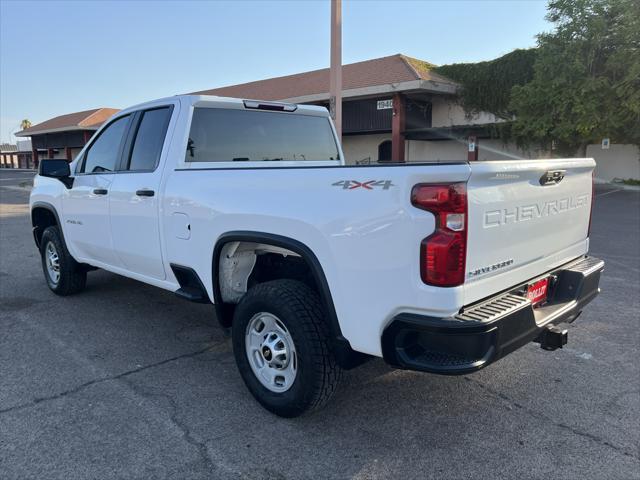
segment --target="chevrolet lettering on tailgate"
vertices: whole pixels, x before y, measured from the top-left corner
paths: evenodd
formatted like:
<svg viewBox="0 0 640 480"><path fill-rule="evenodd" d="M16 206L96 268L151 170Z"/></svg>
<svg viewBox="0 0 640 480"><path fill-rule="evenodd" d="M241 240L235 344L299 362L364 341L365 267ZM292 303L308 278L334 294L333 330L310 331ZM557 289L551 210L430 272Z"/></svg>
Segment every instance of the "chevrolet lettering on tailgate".
<svg viewBox="0 0 640 480"><path fill-rule="evenodd" d="M550 216L560 214L584 207L590 206L589 198L589 194L583 194L573 197L566 197L558 200L548 201L541 203L530 204L495 210L485 212L484 219L484 228L488 228L495 227L511 223L521 222Z"/></svg>

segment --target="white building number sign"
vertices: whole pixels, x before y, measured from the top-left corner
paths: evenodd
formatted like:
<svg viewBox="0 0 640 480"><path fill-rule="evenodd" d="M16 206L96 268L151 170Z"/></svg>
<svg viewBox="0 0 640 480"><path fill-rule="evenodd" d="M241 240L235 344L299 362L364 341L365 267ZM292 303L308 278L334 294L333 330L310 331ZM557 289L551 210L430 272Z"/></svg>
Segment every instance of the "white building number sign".
<svg viewBox="0 0 640 480"><path fill-rule="evenodd" d="M390 109L394 108L393 107L393 102L392 98L387 100L381 100L377 101L377 110Z"/></svg>

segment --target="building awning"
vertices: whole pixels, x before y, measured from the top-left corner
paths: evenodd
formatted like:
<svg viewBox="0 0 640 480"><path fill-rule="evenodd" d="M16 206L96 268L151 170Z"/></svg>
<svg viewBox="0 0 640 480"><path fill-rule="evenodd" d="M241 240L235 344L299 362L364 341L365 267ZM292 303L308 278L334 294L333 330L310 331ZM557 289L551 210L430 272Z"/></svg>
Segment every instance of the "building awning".
<svg viewBox="0 0 640 480"><path fill-rule="evenodd" d="M437 127L413 129L405 130L405 139L410 140L434 141L445 140L452 140L465 139L472 135L479 139L495 138L495 124L474 124L470 125L458 125L447 127Z"/></svg>

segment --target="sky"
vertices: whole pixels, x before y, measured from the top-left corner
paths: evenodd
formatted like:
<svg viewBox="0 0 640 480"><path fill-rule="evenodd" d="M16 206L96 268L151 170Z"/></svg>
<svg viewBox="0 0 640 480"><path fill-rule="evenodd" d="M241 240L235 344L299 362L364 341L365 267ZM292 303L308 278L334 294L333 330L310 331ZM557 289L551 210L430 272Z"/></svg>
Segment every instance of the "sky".
<svg viewBox="0 0 640 480"><path fill-rule="evenodd" d="M102 107L122 108L156 98L328 67L330 46L330 0L258 1L96 1L34 1L0 0L0 141L13 143L21 120L27 118L34 124L62 114ZM535 46L535 34L551 29L545 20L546 4L543 0L516 1L451 0L445 1L343 0L343 64L401 53L437 64L489 60L515 49Z"/></svg>

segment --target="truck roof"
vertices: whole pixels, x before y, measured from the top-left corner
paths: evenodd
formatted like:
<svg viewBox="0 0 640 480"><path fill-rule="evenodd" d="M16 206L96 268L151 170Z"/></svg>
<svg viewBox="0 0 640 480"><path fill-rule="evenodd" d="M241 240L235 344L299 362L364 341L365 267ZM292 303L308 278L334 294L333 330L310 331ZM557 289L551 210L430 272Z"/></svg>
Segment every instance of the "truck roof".
<svg viewBox="0 0 640 480"><path fill-rule="evenodd" d="M250 102L270 106L279 106L281 105L293 108L286 111L301 114L319 116L329 116L329 112L325 107L313 105L293 104L289 103L269 101L257 99L244 99L206 95L177 95L170 97L166 97L134 105L120 111L118 115L145 108L148 108L165 104L169 101L174 102L178 99L183 105L192 106L199 106L238 109L246 109L246 102Z"/></svg>

